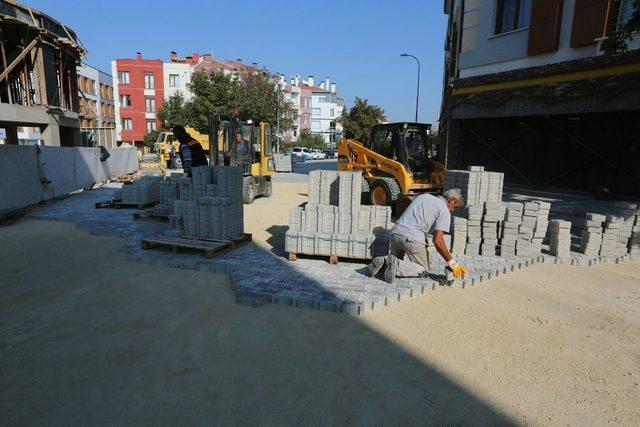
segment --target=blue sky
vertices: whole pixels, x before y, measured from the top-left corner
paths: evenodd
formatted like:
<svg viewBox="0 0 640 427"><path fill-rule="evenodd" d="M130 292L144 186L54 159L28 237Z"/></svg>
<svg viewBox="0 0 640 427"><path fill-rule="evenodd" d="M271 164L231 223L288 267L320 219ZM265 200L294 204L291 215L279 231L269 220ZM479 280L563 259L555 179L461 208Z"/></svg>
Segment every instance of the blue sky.
<svg viewBox="0 0 640 427"><path fill-rule="evenodd" d="M245 63L256 62L274 72L306 76L312 73L318 80L328 76L337 83L339 92L350 106L357 95L384 108L390 119L399 121L414 120L417 66L413 59L399 57L405 51L418 57L422 65L420 108L420 120L436 124L441 96L444 40L447 20L443 14L443 0L400 0L396 1L328 0L317 2L273 0L218 1L186 0L177 1L119 0L104 1L36 0L21 0L26 4L41 10L76 30L89 52L87 63L110 72L111 59L134 57L137 50L146 58L166 60L173 49L180 54L211 52L220 59L242 58Z"/></svg>

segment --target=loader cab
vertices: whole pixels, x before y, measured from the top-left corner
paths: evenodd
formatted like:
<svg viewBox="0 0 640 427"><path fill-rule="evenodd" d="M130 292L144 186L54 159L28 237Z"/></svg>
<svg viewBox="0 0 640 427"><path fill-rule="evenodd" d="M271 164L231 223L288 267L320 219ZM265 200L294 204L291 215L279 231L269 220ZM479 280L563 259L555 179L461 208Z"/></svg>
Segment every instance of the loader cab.
<svg viewBox="0 0 640 427"><path fill-rule="evenodd" d="M419 180L428 177L430 172L430 154L433 150L430 134L431 128L431 124L411 123L391 123L376 125L373 127L371 137L366 147L386 157L394 160L404 165L414 178Z"/></svg>

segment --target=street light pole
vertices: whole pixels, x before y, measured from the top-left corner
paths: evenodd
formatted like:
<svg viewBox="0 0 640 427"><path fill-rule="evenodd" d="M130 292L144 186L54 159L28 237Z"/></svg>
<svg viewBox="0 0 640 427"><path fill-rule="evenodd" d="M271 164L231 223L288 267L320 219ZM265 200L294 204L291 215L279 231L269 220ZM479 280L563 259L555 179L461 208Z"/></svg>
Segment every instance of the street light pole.
<svg viewBox="0 0 640 427"><path fill-rule="evenodd" d="M404 53L399 56L404 57L410 57L416 60L416 61L418 65L417 84L416 106L415 118L415 122L418 123L418 113L419 105L420 83L420 69L421 67L420 62L416 56Z"/></svg>

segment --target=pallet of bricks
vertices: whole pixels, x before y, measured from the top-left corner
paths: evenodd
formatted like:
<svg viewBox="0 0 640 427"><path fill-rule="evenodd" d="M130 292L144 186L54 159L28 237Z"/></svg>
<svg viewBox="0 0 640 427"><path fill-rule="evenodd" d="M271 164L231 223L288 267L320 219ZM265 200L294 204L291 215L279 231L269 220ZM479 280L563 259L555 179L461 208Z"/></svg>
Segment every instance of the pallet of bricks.
<svg viewBox="0 0 640 427"><path fill-rule="evenodd" d="M274 167L276 172L292 172L292 159L290 155L278 154L274 154L273 157Z"/></svg>
<svg viewBox="0 0 640 427"><path fill-rule="evenodd" d="M639 220L640 212L636 203L616 202L615 207L616 215L603 215L595 213L588 213L585 218L584 226L581 238L581 252L591 257L599 257L606 260L610 260L629 254L634 260L640 253L640 225Z"/></svg>
<svg viewBox="0 0 640 427"><path fill-rule="evenodd" d="M243 174L241 168L222 166L203 166L192 169L192 177L179 177L177 194L179 198L173 201L173 208L169 218L169 227L162 236L143 240L143 247L147 248L160 245L186 248L204 250L206 256L212 256L221 250L231 248L250 240L250 235L244 234L244 206L242 200L242 190Z"/></svg>
<svg viewBox="0 0 640 427"><path fill-rule="evenodd" d="M163 178L159 176L145 176L145 177L128 185L123 185L120 200L122 205L141 206L150 205L156 203L160 200L160 184Z"/></svg>
<svg viewBox="0 0 640 427"><path fill-rule="evenodd" d="M329 256L331 262L337 262L338 257L358 259L370 259L376 256L388 254L389 238L389 229L391 225L391 208L379 206L361 206L362 173L358 172L314 171L310 173L308 203L301 207L297 207L291 210L289 228L286 234L285 249L291 260L295 260L298 254Z"/></svg>

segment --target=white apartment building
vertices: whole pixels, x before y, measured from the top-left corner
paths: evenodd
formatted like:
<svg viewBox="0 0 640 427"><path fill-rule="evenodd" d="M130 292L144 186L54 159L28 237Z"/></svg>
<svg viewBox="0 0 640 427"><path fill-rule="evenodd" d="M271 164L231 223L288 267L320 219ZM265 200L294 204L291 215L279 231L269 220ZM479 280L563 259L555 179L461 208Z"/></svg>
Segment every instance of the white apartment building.
<svg viewBox="0 0 640 427"><path fill-rule="evenodd" d="M190 101L192 97L191 91L188 88L193 72L193 66L187 63L171 62L165 62L163 65L163 74L165 93L165 100L179 93L183 97L185 101Z"/></svg>
<svg viewBox="0 0 640 427"><path fill-rule="evenodd" d="M337 94L336 84L331 82L329 76L318 86L315 85L315 81L313 76L309 76L307 80L302 82L311 90L311 116L310 129L313 134L318 134L322 136L327 144L331 149L335 149L340 138L343 132L343 128L338 122L338 118L340 118L344 109L344 99Z"/></svg>

